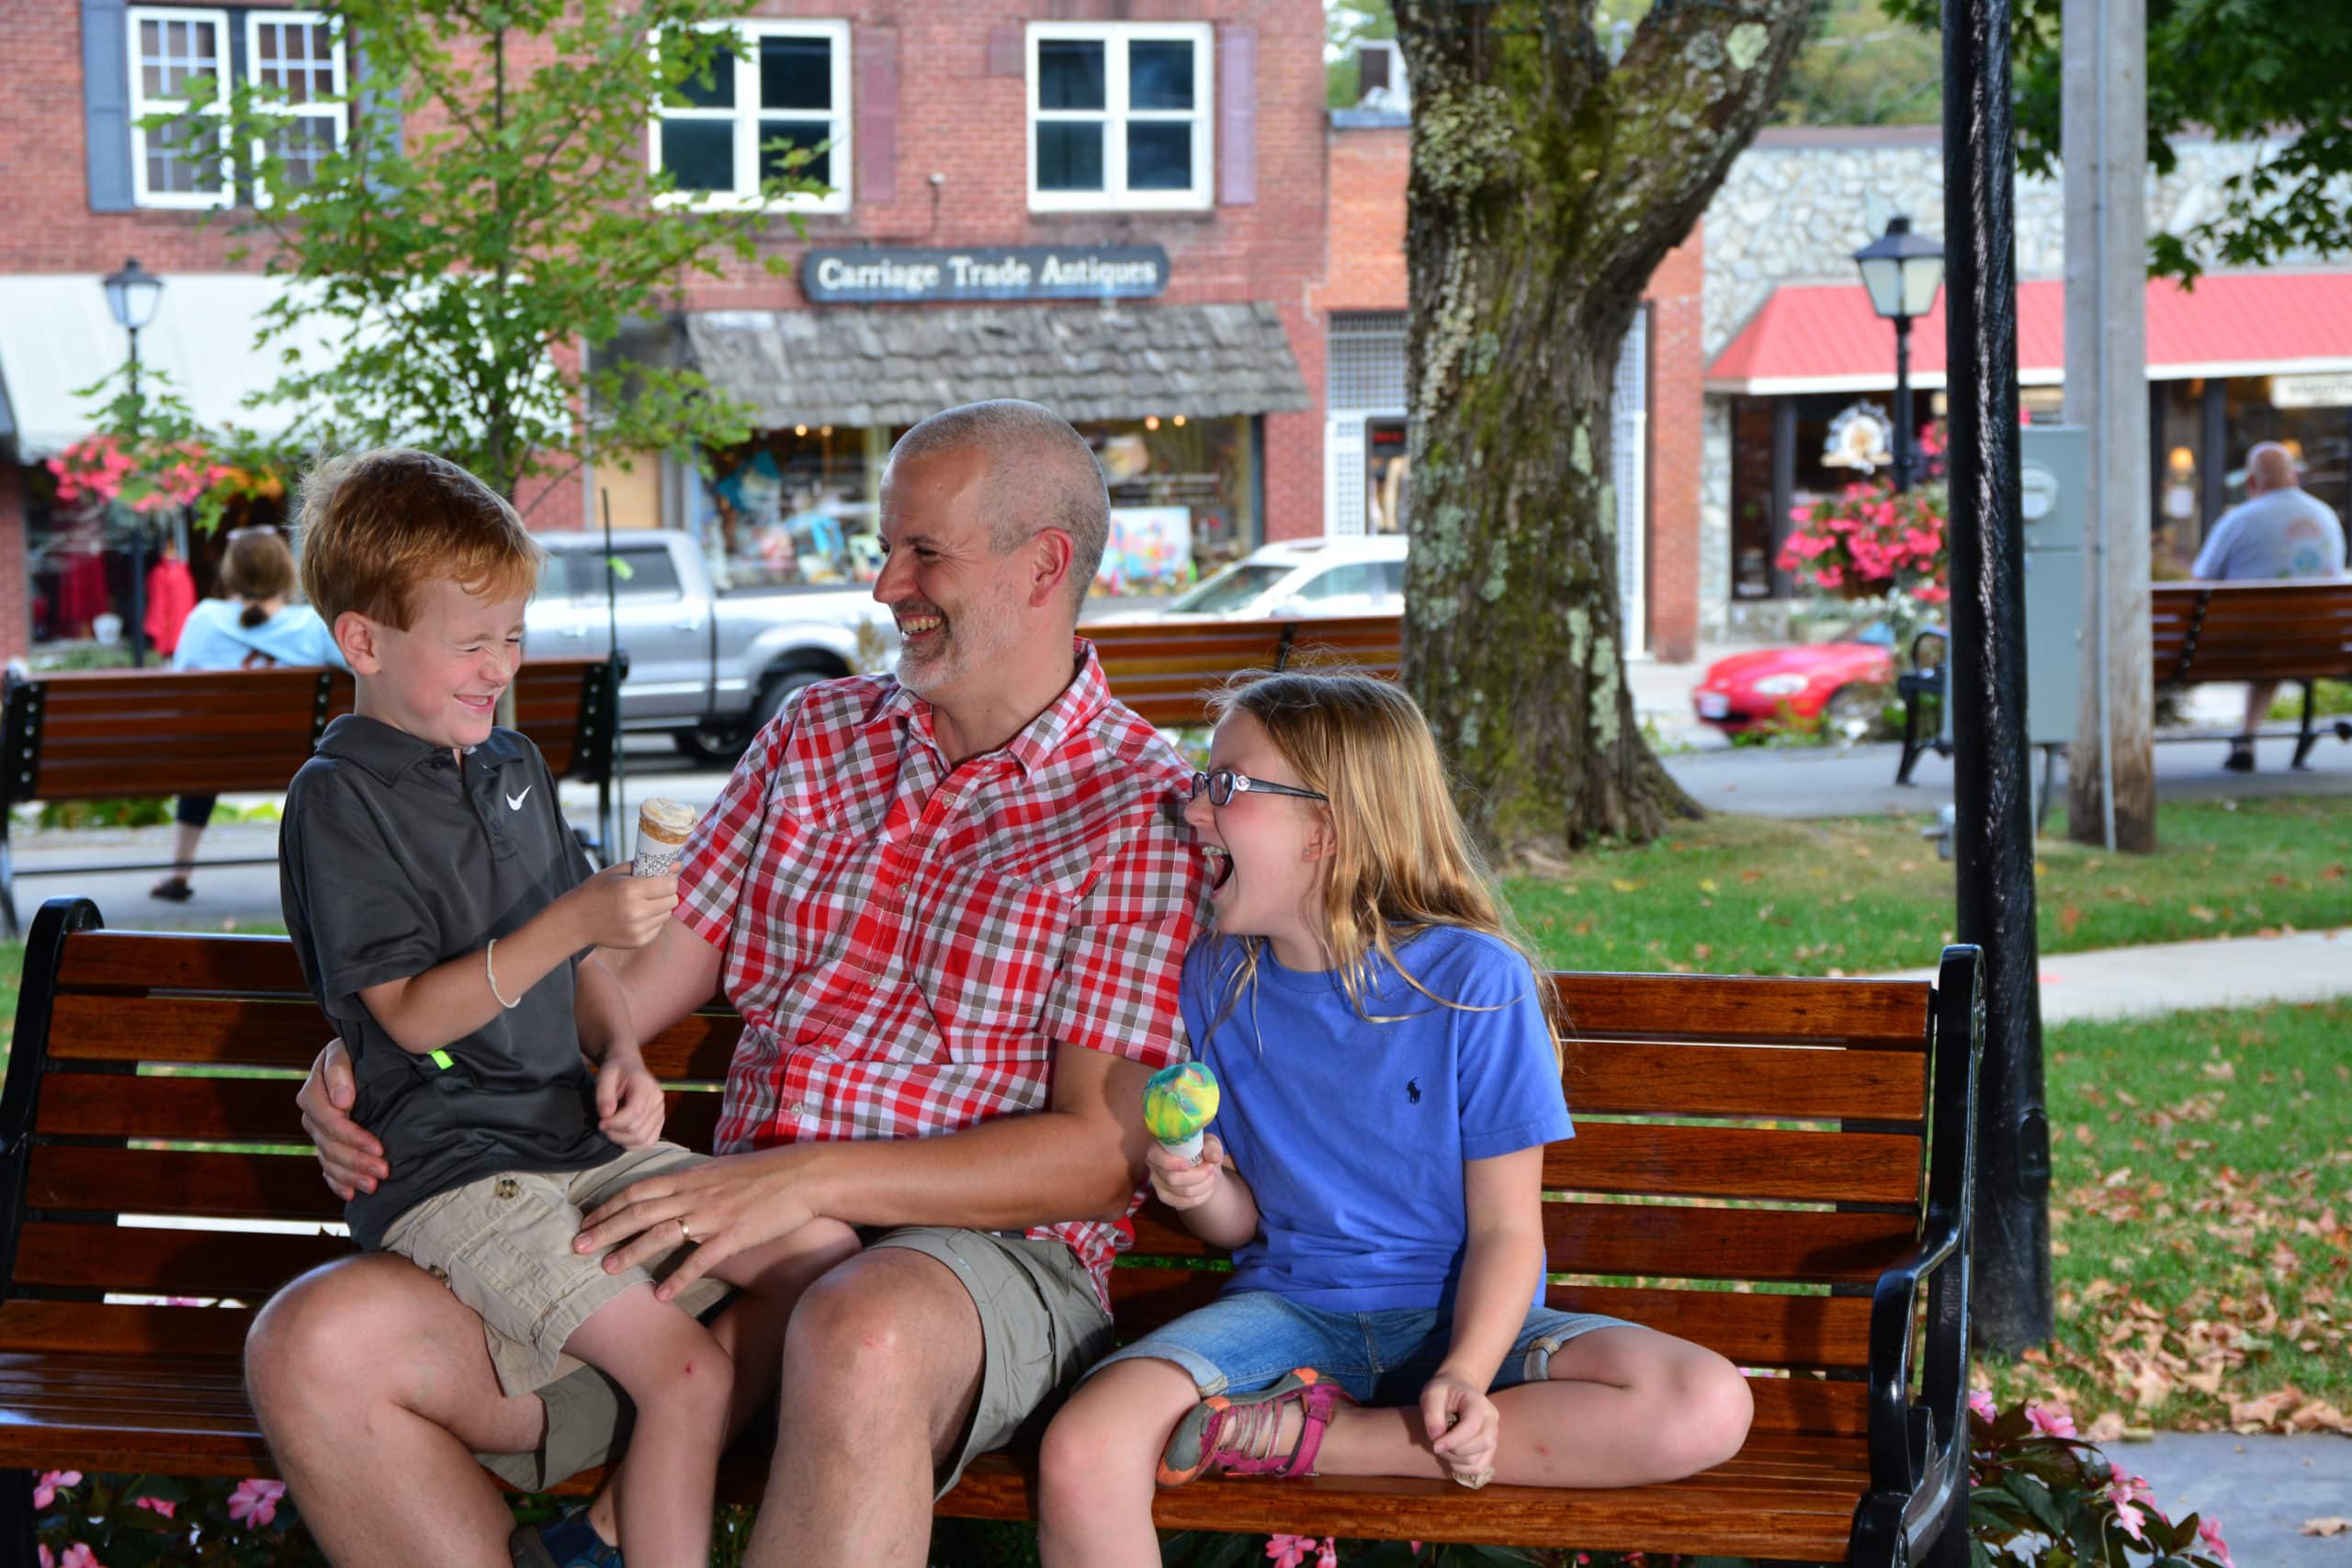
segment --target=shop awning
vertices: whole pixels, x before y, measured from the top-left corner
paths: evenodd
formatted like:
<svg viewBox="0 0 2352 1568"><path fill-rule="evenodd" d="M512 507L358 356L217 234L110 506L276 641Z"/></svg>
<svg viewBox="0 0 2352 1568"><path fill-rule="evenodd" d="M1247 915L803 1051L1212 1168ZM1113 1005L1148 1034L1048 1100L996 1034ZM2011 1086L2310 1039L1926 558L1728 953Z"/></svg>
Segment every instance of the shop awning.
<svg viewBox="0 0 2352 1568"><path fill-rule="evenodd" d="M779 311L704 311L684 318L691 361L721 390L752 404L763 429L804 423L854 427L910 425L944 408L973 400L1011 397L1038 401L1074 422L1131 420L1156 414L1204 418L1305 410L1312 406L1277 312L1266 304L1088 306L970 306L945 308L817 308Z"/></svg>
<svg viewBox="0 0 2352 1568"><path fill-rule="evenodd" d="M0 275L0 445L12 445L18 460L29 462L58 451L91 433L93 401L74 395L121 365L127 356L127 335L109 312L97 274ZM202 423L233 423L266 434L280 432L291 421L268 410L247 410L242 401L248 393L275 384L282 369L279 348L256 349L253 342L258 313L288 286L258 275L168 275L157 315L140 336L141 365L164 370Z"/></svg>
<svg viewBox="0 0 2352 1568"><path fill-rule="evenodd" d="M2352 273L2269 273L2203 276L2192 291L2169 279L2149 279L2145 292L2148 373L2152 380L2352 371ZM1837 284L1781 285L1707 368L1706 391L1761 396L1891 389L1894 384L1893 328L1873 313L1859 280ZM2053 386L2063 380L2064 322L2064 283L2052 279L2023 282L2018 291L2019 383ZM1946 385L1944 294L1930 314L1913 324L1912 381L1920 388Z"/></svg>

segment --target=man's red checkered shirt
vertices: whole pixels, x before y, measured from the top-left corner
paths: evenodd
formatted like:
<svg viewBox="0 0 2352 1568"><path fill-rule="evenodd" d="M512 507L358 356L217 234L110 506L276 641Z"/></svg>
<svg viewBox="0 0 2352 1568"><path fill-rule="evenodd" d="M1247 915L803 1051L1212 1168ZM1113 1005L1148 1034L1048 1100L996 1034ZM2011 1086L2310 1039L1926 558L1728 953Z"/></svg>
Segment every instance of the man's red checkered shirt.
<svg viewBox="0 0 2352 1568"><path fill-rule="evenodd" d="M746 1025L729 1074L715 1145L719 1154L801 1141L943 1135L995 1116L1046 1108L1055 1044L1071 1043L1159 1067L1175 1056L1178 976L1202 908L1204 872L1177 811L1189 773L1164 739L1110 694L1091 645L1076 643L1077 677L1057 700L1002 748L952 768L933 739L931 706L889 678L860 677L816 684L758 737L683 854L679 918L723 953L722 987ZM1089 1268L1107 1308L1107 1270L1132 1234L1125 1223L1071 1222L1031 1231L1064 1240Z"/></svg>

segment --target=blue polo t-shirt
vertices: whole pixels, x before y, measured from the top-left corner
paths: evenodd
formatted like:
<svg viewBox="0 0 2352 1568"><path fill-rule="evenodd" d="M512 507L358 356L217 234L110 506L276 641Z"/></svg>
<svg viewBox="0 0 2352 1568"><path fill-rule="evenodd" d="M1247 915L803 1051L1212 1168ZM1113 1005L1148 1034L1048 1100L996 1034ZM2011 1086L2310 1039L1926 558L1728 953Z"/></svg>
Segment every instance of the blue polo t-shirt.
<svg viewBox="0 0 2352 1568"><path fill-rule="evenodd" d="M1428 991L1467 1007L1442 1006L1375 958L1363 1016L1351 1004L1336 973L1297 973L1262 952L1254 986L1227 1003L1243 952L1238 941L1211 936L1194 943L1184 966L1180 1001L1194 1052L1218 1075L1222 1100L1213 1128L1257 1199L1261 1233L1235 1252L1230 1291L1261 1289L1333 1312L1437 1307L1449 1302L1467 1244L1464 1161L1500 1156L1573 1135L1557 1060L1529 964L1507 943L1479 931L1437 926L1413 936L1398 949L1398 960Z"/></svg>

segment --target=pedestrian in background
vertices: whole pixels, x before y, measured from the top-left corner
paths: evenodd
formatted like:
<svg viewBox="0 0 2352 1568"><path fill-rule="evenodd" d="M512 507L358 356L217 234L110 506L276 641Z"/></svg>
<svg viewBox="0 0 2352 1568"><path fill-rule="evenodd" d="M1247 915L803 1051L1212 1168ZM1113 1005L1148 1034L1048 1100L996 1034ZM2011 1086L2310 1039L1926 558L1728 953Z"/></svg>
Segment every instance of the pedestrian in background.
<svg viewBox="0 0 2352 1568"><path fill-rule="evenodd" d="M2224 513L2208 537L2191 570L2196 579L2221 581L2272 581L2304 578L2338 578L2344 574L2346 552L2345 533L2335 511L2301 488L2295 457L2283 445L2265 442L2248 453L2245 484L2249 499ZM2269 712L2278 682L2269 681L2250 683L2241 732L2233 741L2224 766L2232 772L2252 772L2256 766L2255 739Z"/></svg>

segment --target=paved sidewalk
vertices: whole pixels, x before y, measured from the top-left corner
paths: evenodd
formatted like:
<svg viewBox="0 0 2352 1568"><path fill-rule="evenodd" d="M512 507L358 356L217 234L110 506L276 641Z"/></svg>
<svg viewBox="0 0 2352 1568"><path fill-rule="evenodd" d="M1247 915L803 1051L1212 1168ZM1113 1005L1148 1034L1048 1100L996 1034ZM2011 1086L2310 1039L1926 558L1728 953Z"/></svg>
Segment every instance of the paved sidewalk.
<svg viewBox="0 0 2352 1568"><path fill-rule="evenodd" d="M2176 1520L2194 1512L2217 1521L2238 1568L2345 1568L2352 1563L2352 1531L2325 1538L2301 1534L2303 1522L2323 1517L2352 1517L2352 1439L2331 1435L2240 1437L2226 1433L2160 1433L2148 1441L2120 1440L2103 1445L2101 1450L2118 1469L2148 1477L2156 1504Z"/></svg>
<svg viewBox="0 0 2352 1568"><path fill-rule="evenodd" d="M2043 1023L2153 1015L2175 1010L2248 1005L2270 1001L2309 1001L2352 995L2352 927L2331 931L2299 931L2285 935L2189 942L2042 956L2040 965L2041 1004ZM1918 969L1894 977L1932 980L1933 969Z"/></svg>

